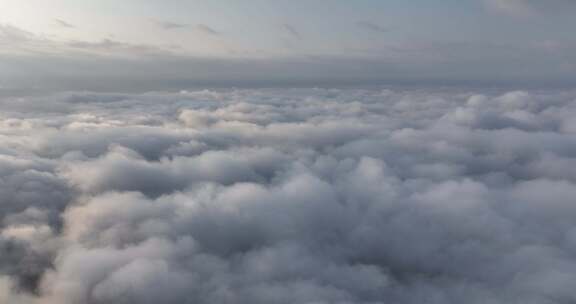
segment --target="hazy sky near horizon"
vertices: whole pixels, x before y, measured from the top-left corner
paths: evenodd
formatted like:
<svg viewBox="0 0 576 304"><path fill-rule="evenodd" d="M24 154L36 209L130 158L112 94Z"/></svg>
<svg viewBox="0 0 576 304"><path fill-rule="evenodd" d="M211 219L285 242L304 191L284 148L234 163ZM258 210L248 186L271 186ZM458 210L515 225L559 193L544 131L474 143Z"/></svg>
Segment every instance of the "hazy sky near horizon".
<svg viewBox="0 0 576 304"><path fill-rule="evenodd" d="M411 1L389 0L362 0L356 1L334 0L283 1L269 0L162 0L0 0L0 83L3 87L126 88L139 86L176 87L198 84L344 84L404 83L429 84L528 84L539 86L571 84L576 76L576 39L571 31L575 26L576 0L421 0Z"/></svg>

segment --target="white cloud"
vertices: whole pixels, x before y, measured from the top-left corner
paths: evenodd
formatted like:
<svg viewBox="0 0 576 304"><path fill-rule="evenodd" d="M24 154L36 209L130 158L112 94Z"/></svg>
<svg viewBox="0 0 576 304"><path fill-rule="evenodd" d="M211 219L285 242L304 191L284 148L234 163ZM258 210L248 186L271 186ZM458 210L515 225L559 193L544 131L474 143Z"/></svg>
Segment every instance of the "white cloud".
<svg viewBox="0 0 576 304"><path fill-rule="evenodd" d="M50 97L0 97L0 301L30 304L149 303L456 303L545 303L551 299L576 300L571 283L576 277L576 267L570 252L576 251L573 197L576 193L576 176L573 171L576 152L574 91L483 92L359 89L248 89L134 94L62 93Z"/></svg>

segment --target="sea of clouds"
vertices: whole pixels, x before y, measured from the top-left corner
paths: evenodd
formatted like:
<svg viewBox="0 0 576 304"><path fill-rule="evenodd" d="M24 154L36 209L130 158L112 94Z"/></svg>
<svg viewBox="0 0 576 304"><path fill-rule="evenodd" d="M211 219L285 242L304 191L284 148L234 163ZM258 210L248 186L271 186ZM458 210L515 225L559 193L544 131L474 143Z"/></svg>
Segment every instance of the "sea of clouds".
<svg viewBox="0 0 576 304"><path fill-rule="evenodd" d="M350 89L233 89L143 94L61 93L42 96L0 97L0 304L298 304L302 303L407 304L499 304L575 303L576 299L576 91L473 91Z"/></svg>

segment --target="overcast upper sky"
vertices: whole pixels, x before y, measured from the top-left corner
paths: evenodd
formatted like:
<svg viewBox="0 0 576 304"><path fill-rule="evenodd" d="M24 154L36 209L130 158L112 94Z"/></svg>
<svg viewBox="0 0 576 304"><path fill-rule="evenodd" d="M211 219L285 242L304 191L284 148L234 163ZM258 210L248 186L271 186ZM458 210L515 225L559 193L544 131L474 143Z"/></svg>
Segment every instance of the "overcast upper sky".
<svg viewBox="0 0 576 304"><path fill-rule="evenodd" d="M266 0L122 0L0 0L0 85L5 88L16 87L56 87L70 89L176 88L197 85L239 85L406 84L438 85L443 84L561 86L576 83L576 37L572 34L576 25L576 1L570 0L329 0L302 0L288 1Z"/></svg>

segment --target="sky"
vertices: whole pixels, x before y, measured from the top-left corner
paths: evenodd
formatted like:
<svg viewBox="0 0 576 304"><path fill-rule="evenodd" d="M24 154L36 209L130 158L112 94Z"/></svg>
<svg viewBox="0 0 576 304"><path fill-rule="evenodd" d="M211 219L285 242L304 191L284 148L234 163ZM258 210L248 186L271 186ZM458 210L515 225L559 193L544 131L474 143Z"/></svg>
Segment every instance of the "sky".
<svg viewBox="0 0 576 304"><path fill-rule="evenodd" d="M214 1L202 0L0 0L0 85L5 88L125 89L152 88L179 88L197 85L241 86L351 84L491 85L567 86L573 84L576 74L576 39L571 31L575 26L576 2L569 0L419 0L412 1L390 0L329 1L225 0Z"/></svg>
<svg viewBox="0 0 576 304"><path fill-rule="evenodd" d="M19 304L449 304L543 304L576 303L576 89L576 0L0 0L0 303Z"/></svg>

